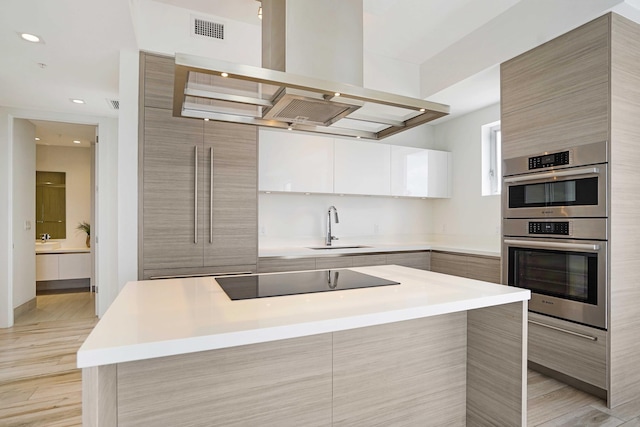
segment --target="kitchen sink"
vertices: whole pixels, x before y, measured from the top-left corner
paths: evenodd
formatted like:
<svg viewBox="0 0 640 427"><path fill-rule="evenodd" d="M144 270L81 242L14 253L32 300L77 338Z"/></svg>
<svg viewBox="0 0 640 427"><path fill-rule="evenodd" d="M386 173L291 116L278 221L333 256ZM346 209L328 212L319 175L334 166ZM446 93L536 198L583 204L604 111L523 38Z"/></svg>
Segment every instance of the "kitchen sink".
<svg viewBox="0 0 640 427"><path fill-rule="evenodd" d="M350 249L365 248L369 248L372 246L352 245L350 246L332 246L312 247L308 248L311 249L316 250L335 249Z"/></svg>

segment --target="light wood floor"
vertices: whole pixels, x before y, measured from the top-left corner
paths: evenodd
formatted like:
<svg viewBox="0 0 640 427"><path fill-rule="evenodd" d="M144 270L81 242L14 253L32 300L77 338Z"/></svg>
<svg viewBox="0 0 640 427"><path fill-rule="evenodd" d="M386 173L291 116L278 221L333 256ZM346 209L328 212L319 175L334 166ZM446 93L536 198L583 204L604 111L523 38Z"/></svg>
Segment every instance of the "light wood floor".
<svg viewBox="0 0 640 427"><path fill-rule="evenodd" d="M13 328L0 329L0 426L39 426L56 427L81 426L81 375L76 366L75 353L95 324L93 295L88 293L37 296L38 308L20 317ZM533 427L570 426L605 426L640 427L640 399L613 409L608 409L603 401L536 372L528 371L528 425Z"/></svg>
<svg viewBox="0 0 640 427"><path fill-rule="evenodd" d="M37 296L37 308L16 318L14 327L0 330L0 426L43 426L52 427L81 426L81 373L76 367L76 352L97 321L94 312L94 296L90 292Z"/></svg>

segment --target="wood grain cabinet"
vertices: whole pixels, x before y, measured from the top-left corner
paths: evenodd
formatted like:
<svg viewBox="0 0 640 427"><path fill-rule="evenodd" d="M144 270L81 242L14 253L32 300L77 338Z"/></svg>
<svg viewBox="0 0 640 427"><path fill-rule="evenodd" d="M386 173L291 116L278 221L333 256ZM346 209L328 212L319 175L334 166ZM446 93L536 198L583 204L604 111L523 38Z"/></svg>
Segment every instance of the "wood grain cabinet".
<svg viewBox="0 0 640 427"><path fill-rule="evenodd" d="M532 154L532 145L536 152L555 151L574 146L608 140L609 130L609 73L610 59L609 16L604 16L519 56L501 64L501 124L503 147L503 159Z"/></svg>
<svg viewBox="0 0 640 427"><path fill-rule="evenodd" d="M464 254L433 251L431 255L431 271L479 280L495 283L500 283L501 267L500 257L478 256Z"/></svg>
<svg viewBox="0 0 640 427"><path fill-rule="evenodd" d="M143 71L142 98L149 105L141 110L140 173L141 228L140 241L140 278L182 275L256 271L257 257L257 129L252 126L174 117L166 101L166 85L173 86L173 59L142 54Z"/></svg>
<svg viewBox="0 0 640 427"><path fill-rule="evenodd" d="M637 261L640 257L640 230L637 226L640 200L637 184L640 180L638 137L640 130L640 25L615 13L608 13L513 59L501 64L501 119L503 159L549 152L558 152L571 146L608 141L608 212L609 236L607 308L608 316L607 332L591 331L598 340L586 340L539 325L530 325L529 355L533 362L600 388L606 393L609 408L640 398L640 342L637 338L640 322L637 309L640 304L640 294L637 276ZM561 324L562 328L583 333L579 325ZM546 319L550 322L564 323L555 319Z"/></svg>
<svg viewBox="0 0 640 427"><path fill-rule="evenodd" d="M606 366L607 332L597 329L545 316L535 313L529 313L528 350L528 360L565 374L602 389L606 389Z"/></svg>
<svg viewBox="0 0 640 427"><path fill-rule="evenodd" d="M319 257L283 258L260 258L258 272L262 273L307 270L341 268L360 267L393 264L426 270L430 270L430 251L412 251L410 252L394 252L370 254L355 254L336 256Z"/></svg>

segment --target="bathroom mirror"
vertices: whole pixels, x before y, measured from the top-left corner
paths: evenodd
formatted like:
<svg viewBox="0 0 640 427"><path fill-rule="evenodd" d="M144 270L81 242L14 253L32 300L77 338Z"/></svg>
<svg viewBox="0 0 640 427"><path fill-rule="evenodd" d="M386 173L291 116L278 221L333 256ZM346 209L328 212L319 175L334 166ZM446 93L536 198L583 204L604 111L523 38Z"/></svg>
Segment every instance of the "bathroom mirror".
<svg viewBox="0 0 640 427"><path fill-rule="evenodd" d="M63 172L58 172L36 171L36 231L35 238L40 239L44 233L49 234L51 239L66 239L66 174Z"/></svg>

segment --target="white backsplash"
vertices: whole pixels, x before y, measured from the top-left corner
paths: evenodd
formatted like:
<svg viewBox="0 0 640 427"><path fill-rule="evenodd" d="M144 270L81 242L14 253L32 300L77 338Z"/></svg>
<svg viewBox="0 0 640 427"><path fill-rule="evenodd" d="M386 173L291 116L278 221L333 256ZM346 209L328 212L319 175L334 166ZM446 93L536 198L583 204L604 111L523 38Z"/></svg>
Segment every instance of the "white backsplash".
<svg viewBox="0 0 640 427"><path fill-rule="evenodd" d="M278 193L266 194L259 195L259 244L260 248L306 245L324 245L328 207L333 206L337 207L340 223L335 224L332 217L332 234L341 239L333 244L394 243L419 243L428 240L431 231L432 200L384 197L358 196L284 194Z"/></svg>

